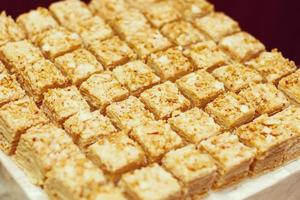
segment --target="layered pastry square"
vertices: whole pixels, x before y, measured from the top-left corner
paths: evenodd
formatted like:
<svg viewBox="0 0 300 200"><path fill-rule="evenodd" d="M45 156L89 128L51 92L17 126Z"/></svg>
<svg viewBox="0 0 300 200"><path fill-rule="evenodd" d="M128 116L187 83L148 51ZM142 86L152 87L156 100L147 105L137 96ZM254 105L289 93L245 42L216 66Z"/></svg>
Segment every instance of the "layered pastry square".
<svg viewBox="0 0 300 200"><path fill-rule="evenodd" d="M128 91L124 86L123 87L119 81L114 77L112 72L108 71L104 71L103 73L97 74L92 75L89 79L82 83L80 90L84 97L89 103L91 106L102 111L104 111L107 106L113 102L118 101L120 101L128 97L129 92Z"/></svg>
<svg viewBox="0 0 300 200"><path fill-rule="evenodd" d="M109 106L107 107L106 112L107 115L118 128L124 131L129 131L133 128L142 124L150 120L153 120L154 118L153 114L151 113L146 109L144 104L137 98L133 96L129 96L127 99L122 101L113 103Z"/></svg>
<svg viewBox="0 0 300 200"><path fill-rule="evenodd" d="M202 17L214 11L214 5L205 0L178 0L180 1L176 1L177 8L185 19L189 21L194 21L194 19Z"/></svg>
<svg viewBox="0 0 300 200"><path fill-rule="evenodd" d="M102 18L98 16L94 16L94 17L86 19L86 20L78 22L75 28L76 32L80 34L81 37L86 45L93 43L96 40L102 40L107 39L113 36L114 35L113 31L110 27Z"/></svg>
<svg viewBox="0 0 300 200"><path fill-rule="evenodd" d="M98 62L95 56L88 51L84 49L78 49L74 51L63 55L64 56L57 57L55 60L55 65L61 70L63 74L65 74L72 84L79 85L93 74L101 72L103 70L103 66Z"/></svg>
<svg viewBox="0 0 300 200"><path fill-rule="evenodd" d="M0 46L1 46L8 42L19 41L25 39L26 36L24 32L21 27L18 26L18 25L11 16L8 16L5 11L2 11L0 14Z"/></svg>
<svg viewBox="0 0 300 200"><path fill-rule="evenodd" d="M43 59L42 53L41 52L37 47L33 46L30 42L26 40L21 40L23 41L11 42L7 43L4 45L0 47L0 57L3 62L9 71L14 72L18 71L19 70L24 70L24 68L28 65L34 64L36 62L42 59Z"/></svg>
<svg viewBox="0 0 300 200"><path fill-rule="evenodd" d="M56 163L52 170L47 174L47 178L44 187L46 191L50 198L55 199L85 199L89 200L94 199L97 194L101 194L101 186L106 185L107 181L102 170L95 165L88 159L82 154L78 154L78 155L70 157L67 159L63 159Z"/></svg>
<svg viewBox="0 0 300 200"><path fill-rule="evenodd" d="M0 108L0 131L6 141L5 142L9 148L7 154L13 154L15 150L19 140L20 136L25 133L25 131L31 127L39 124L43 124L48 122L48 120L44 114L39 109L31 98L25 96L25 97L15 101L8 103Z"/></svg>
<svg viewBox="0 0 300 200"><path fill-rule="evenodd" d="M208 41L200 42L192 45L188 47L183 51L184 55L191 59L197 69L203 69L209 71L211 71L218 67L222 66L229 63L230 61L229 57L220 49L214 41L210 40Z"/></svg>
<svg viewBox="0 0 300 200"><path fill-rule="evenodd" d="M291 128L290 124L287 124L284 119L276 117L268 117L267 115L263 115L252 122L248 124L242 126L235 131L235 133L243 143L257 150L254 162L251 167L253 174L259 174L275 168L281 165L284 161L285 153L289 148L297 139L297 135L295 135L293 128Z"/></svg>
<svg viewBox="0 0 300 200"><path fill-rule="evenodd" d="M200 144L200 148L210 154L215 160L218 167L218 178L213 187L217 188L224 187L235 183L239 181L245 177L249 174L250 166L254 159L256 151L253 149L246 146L240 142L238 137L231 133L228 132L215 136L201 142Z"/></svg>
<svg viewBox="0 0 300 200"><path fill-rule="evenodd" d="M44 93L44 97L41 108L46 114L50 119L58 125L63 123L66 119L79 112L79 111L88 110L91 108L89 106L78 90L75 86L70 86L65 88L61 88L51 89Z"/></svg>
<svg viewBox="0 0 300 200"><path fill-rule="evenodd" d="M104 116L98 111L91 112L89 111L81 111L76 114L72 116L64 122L64 128L68 134L72 137L74 142L83 150L86 150L88 146L96 142L101 138L108 136L117 131L117 130L113 125L110 120L110 119L105 116Z"/></svg>
<svg viewBox="0 0 300 200"><path fill-rule="evenodd" d="M266 114L273 114L282 110L290 104L286 96L272 84L270 83L259 83L261 84L252 85L248 88L243 90L239 93L239 95L246 99L256 110L257 115Z"/></svg>
<svg viewBox="0 0 300 200"><path fill-rule="evenodd" d="M38 61L31 65L26 65L24 69L25 70L22 70L17 72L17 76L19 81L23 87L33 98L38 104L41 103L41 102L43 98L43 94L49 90L47 89L56 88L57 88L68 85L67 79L61 72L53 63L48 60L44 59L42 59Z"/></svg>
<svg viewBox="0 0 300 200"><path fill-rule="evenodd" d="M182 20L178 21L175 21L164 25L161 29L162 33L168 37L171 41L177 45L184 46L190 45L205 40L205 36L199 32L196 28L194 28L192 24L186 21Z"/></svg>
<svg viewBox="0 0 300 200"><path fill-rule="evenodd" d="M146 89L160 82L160 78L156 75L150 67L140 60L136 60L138 61L133 61L121 66L119 66L113 70L113 74L118 80L122 85L126 86L127 89L133 94L138 94L145 90Z"/></svg>
<svg viewBox="0 0 300 200"><path fill-rule="evenodd" d="M255 109L244 98L232 92L228 92L226 93L221 95L217 97L214 101L210 103L205 107L205 111L213 117L217 123L221 125L223 129L229 130L251 121L254 117L255 113Z"/></svg>
<svg viewBox="0 0 300 200"><path fill-rule="evenodd" d="M125 11L123 11L116 14L111 22L112 26L121 37L123 39L131 36L134 35L139 32L150 28L150 25L145 17L142 12L137 9L133 8L129 8Z"/></svg>
<svg viewBox="0 0 300 200"><path fill-rule="evenodd" d="M233 35L228 36L222 39L219 44L222 49L223 50L233 59L239 62L244 62L259 55L261 52L265 50L265 46L257 39L253 36L246 32L240 32Z"/></svg>
<svg viewBox="0 0 300 200"><path fill-rule="evenodd" d="M136 58L136 54L133 51L125 42L121 40L116 36L113 37L103 41L99 40L96 40L89 44L87 48L90 50L103 65L106 69L112 69L119 65L125 64L131 60L133 60Z"/></svg>
<svg viewBox="0 0 300 200"><path fill-rule="evenodd" d="M300 70L297 70L296 72L280 80L279 85L278 83L278 88L286 94L292 102L296 102L295 103L300 105Z"/></svg>
<svg viewBox="0 0 300 200"><path fill-rule="evenodd" d="M159 28L163 26L165 24L178 20L181 18L181 14L176 8L174 5L174 2L173 2L169 0L167 1L160 1L151 3L144 12L146 17L147 17L150 22L154 27Z"/></svg>
<svg viewBox="0 0 300 200"><path fill-rule="evenodd" d="M172 175L157 164L153 164L153 165L136 170L123 175L121 179L120 184L124 189L126 194L131 198L137 200L151 200L155 199L164 200L177 200L181 199L182 195L181 187L179 183Z"/></svg>
<svg viewBox="0 0 300 200"><path fill-rule="evenodd" d="M184 147L176 150L171 151L165 155L162 161L162 165L175 177L182 183L186 193L185 196L193 196L193 195L206 193L210 188L215 180L217 173L217 167L214 160L207 154L200 151L193 145L188 145Z"/></svg>
<svg viewBox="0 0 300 200"><path fill-rule="evenodd" d="M25 96L25 92L17 81L14 75L10 75L6 72L1 72L0 75L0 107L6 104L7 103L12 102L21 98L24 96Z"/></svg>
<svg viewBox="0 0 300 200"><path fill-rule="evenodd" d="M187 141L191 143L197 144L201 141L210 137L221 133L221 127L217 124L215 123L214 119L202 110L196 107L169 119L168 121L171 126L172 129L176 131L179 135Z"/></svg>
<svg viewBox="0 0 300 200"><path fill-rule="evenodd" d="M296 64L288 59L283 57L282 53L275 49L274 49L270 52L264 52L261 54L256 58L246 63L248 66L253 68L260 72L263 76L267 82L274 83L278 83L279 80L285 76L286 76L294 72L297 68Z"/></svg>
<svg viewBox="0 0 300 200"><path fill-rule="evenodd" d="M271 119L276 121L276 120L282 124L284 128L283 131L287 136L288 141L286 145L286 150L284 154L284 163L289 162L299 157L300 153L300 125L299 127L300 121L300 108L296 106L292 105L286 109L272 116Z"/></svg>
<svg viewBox="0 0 300 200"><path fill-rule="evenodd" d="M15 158L17 162L25 171L30 178L31 178L32 182L38 185L43 185L46 178L46 174L53 169L55 163L61 160L66 160L70 157L75 156L80 153L80 152L76 145L72 141L72 140L63 129L61 129L50 123L48 124L35 126L27 130L26 133L21 136L19 143L17 147Z"/></svg>
<svg viewBox="0 0 300 200"><path fill-rule="evenodd" d="M29 12L22 14L17 18L17 22L23 29L26 33L29 38L37 34L48 30L53 28L57 28L58 24L51 14L48 10L48 9L42 7L38 7L37 9L29 11Z"/></svg>
<svg viewBox="0 0 300 200"><path fill-rule="evenodd" d="M138 9L144 12L150 7L150 5L156 2L159 2L156 0L129 0L125 1L128 2L128 5Z"/></svg>
<svg viewBox="0 0 300 200"><path fill-rule="evenodd" d="M263 81L263 77L255 70L245 66L241 64L231 64L215 69L212 73L212 75L225 84L226 88L233 92L238 92L242 89L247 87L251 84L254 84L259 83Z"/></svg>
<svg viewBox="0 0 300 200"><path fill-rule="evenodd" d="M65 1L62 1L53 3L48 7L51 12L61 25L73 31L75 31L73 27L78 23L82 21L86 20L92 17L92 14L85 3L79 0L69 0Z"/></svg>
<svg viewBox="0 0 300 200"><path fill-rule="evenodd" d="M39 47L43 53L45 57L50 59L52 60L59 56L63 55L64 54L75 50L81 47L82 45L82 41L80 37L77 33L71 32L64 28L60 27L52 29L51 29L42 33L38 34L32 38L33 43Z"/></svg>
<svg viewBox="0 0 300 200"><path fill-rule="evenodd" d="M173 83L169 81L166 82L158 85L157 85L141 93L140 98L141 100L152 113L154 113L155 117L158 119L162 119L171 117L171 116L176 114L179 112L187 110L190 106L190 101L183 96L180 92L175 83Z"/></svg>
<svg viewBox="0 0 300 200"><path fill-rule="evenodd" d="M138 144L128 137L128 135L124 132L118 132L103 138L89 147L87 153L88 157L97 165L103 169L113 181L117 181L122 174L140 167L146 163L146 158L144 153L142 149Z"/></svg>
<svg viewBox="0 0 300 200"><path fill-rule="evenodd" d="M153 28L147 28L149 29L142 30L131 36L126 38L126 40L132 47L138 55L139 58L145 60L151 53L155 53L155 52L164 50L168 48L172 45L170 41L165 37L164 37L160 31Z"/></svg>
<svg viewBox="0 0 300 200"><path fill-rule="evenodd" d="M237 22L225 14L221 12L215 12L202 18L198 18L195 20L195 24L197 28L198 28L210 38L215 41L219 41L220 40L224 37L235 33L240 31L241 30L239 26L238 22Z"/></svg>
<svg viewBox="0 0 300 200"><path fill-rule="evenodd" d="M183 55L182 48L176 47L172 48L170 48L164 51L161 51L150 55L147 60L147 64L158 74L163 81L168 80L175 80L185 74L192 71L194 69L188 59Z"/></svg>
<svg viewBox="0 0 300 200"><path fill-rule="evenodd" d="M192 103L195 106L203 107L204 106L208 103L212 101L219 95L225 92L225 88L223 83L215 79L212 75L207 72L202 70L197 71L184 76L176 81L176 83L179 89Z"/></svg>
<svg viewBox="0 0 300 200"><path fill-rule="evenodd" d="M132 138L140 144L146 153L147 159L150 163L158 161L163 157L163 155L170 151L170 150L175 149L183 145L182 139L171 129L170 125L161 120L157 121L152 120L138 126L134 128L129 134L131 138Z"/></svg>

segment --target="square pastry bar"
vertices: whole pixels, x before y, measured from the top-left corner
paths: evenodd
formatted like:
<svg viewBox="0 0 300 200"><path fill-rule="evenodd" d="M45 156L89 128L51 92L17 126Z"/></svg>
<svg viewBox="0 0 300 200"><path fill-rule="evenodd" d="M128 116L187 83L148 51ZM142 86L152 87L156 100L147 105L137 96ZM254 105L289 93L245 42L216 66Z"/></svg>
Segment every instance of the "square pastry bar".
<svg viewBox="0 0 300 200"><path fill-rule="evenodd" d="M171 151L165 155L162 161L162 165L180 181L184 186L184 190L186 196L200 195L207 192L215 181L217 173L217 167L214 160L207 154L200 151L193 145L189 145L182 148L175 150Z"/></svg>
<svg viewBox="0 0 300 200"><path fill-rule="evenodd" d="M46 178L46 174L53 168L54 164L60 160L64 160L75 155L80 154L78 147L72 142L72 140L63 129L61 129L50 123L48 124L35 126L27 130L26 133L21 136L19 143L17 147L15 158L17 162L25 171L30 178L31 178L32 182L38 185L43 185Z"/></svg>
<svg viewBox="0 0 300 200"><path fill-rule="evenodd" d="M84 151L88 148L87 147L96 142L101 138L108 136L117 131L117 130L113 125L109 118L100 114L99 110L97 110L92 112L88 111L80 111L66 120L63 125L67 133L72 137L74 142Z"/></svg>
<svg viewBox="0 0 300 200"><path fill-rule="evenodd" d="M292 102L298 105L300 105L300 70L297 70L296 72L280 80L279 85L278 83L278 88L285 93Z"/></svg>
<svg viewBox="0 0 300 200"><path fill-rule="evenodd" d="M122 174L140 167L146 164L146 159L145 154L141 147L134 141L128 137L128 135L124 132L117 132L101 139L92 145L88 147L87 154L90 159L98 166L102 168L107 174L110 179L115 182L120 178Z"/></svg>
<svg viewBox="0 0 300 200"><path fill-rule="evenodd" d="M218 167L218 173L217 180L214 184L214 187L217 188L224 187L235 183L246 177L249 173L250 167L255 157L256 150L246 146L240 142L238 137L230 132L228 132L215 136L201 142L200 143L200 149L210 154L215 160Z"/></svg>
<svg viewBox="0 0 300 200"><path fill-rule="evenodd" d="M25 39L26 36L25 33L20 26L16 23L12 17L7 15L5 11L1 11L0 16L0 46L1 46L8 42L19 41Z"/></svg>
<svg viewBox="0 0 300 200"><path fill-rule="evenodd" d="M48 122L48 120L41 110L37 106L31 98L26 96L18 100L8 103L0 108L0 133L3 137L3 143L6 146L7 154L13 154L16 148L19 141L21 135L25 133L27 129L39 124L43 124Z"/></svg>

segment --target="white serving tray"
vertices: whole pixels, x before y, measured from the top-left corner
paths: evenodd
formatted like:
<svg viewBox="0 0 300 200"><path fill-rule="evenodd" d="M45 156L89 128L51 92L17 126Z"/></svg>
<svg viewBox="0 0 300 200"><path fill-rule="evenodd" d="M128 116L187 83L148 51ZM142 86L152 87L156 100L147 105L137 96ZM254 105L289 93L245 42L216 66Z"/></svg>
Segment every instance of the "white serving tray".
<svg viewBox="0 0 300 200"><path fill-rule="evenodd" d="M209 200L300 200L300 159L285 166L261 176L253 178L249 178L239 184L224 190L210 192L206 199ZM31 183L23 172L10 158L0 151L0 200L49 200L43 190Z"/></svg>

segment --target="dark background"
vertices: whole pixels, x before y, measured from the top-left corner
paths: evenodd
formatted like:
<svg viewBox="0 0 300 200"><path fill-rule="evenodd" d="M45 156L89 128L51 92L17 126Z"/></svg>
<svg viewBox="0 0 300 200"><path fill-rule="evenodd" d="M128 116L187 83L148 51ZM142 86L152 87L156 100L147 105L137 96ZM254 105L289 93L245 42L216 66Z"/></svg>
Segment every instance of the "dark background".
<svg viewBox="0 0 300 200"><path fill-rule="evenodd" d="M295 61L300 65L300 0L209 0L216 5L216 10L223 11L238 21L243 29L251 33L263 42L269 50L273 48L278 48L287 57ZM6 10L7 13L15 17L24 12L26 12L38 6L47 6L56 0L0 0L0 10Z"/></svg>

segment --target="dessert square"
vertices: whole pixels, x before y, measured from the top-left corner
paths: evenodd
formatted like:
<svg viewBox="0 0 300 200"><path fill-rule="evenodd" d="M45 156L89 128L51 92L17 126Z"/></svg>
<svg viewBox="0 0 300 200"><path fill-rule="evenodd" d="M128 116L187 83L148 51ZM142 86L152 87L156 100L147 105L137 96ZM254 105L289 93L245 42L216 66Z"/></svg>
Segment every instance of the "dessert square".
<svg viewBox="0 0 300 200"><path fill-rule="evenodd" d="M26 133L21 136L19 143L17 147L15 158L18 164L24 169L27 174L35 184L39 185L43 184L46 178L46 173L50 171L53 168L54 164L60 160L65 160L72 156L80 153L79 149L76 146L71 139L63 129L61 129L50 123L50 124L41 125L35 126L27 130Z"/></svg>
<svg viewBox="0 0 300 200"><path fill-rule="evenodd" d="M2 72L1 74L0 72L0 107L1 107L7 103L12 102L21 98L25 96L25 92L17 81L14 75L10 75L6 72Z"/></svg>
<svg viewBox="0 0 300 200"><path fill-rule="evenodd" d="M128 97L129 93L127 89L120 84L110 71L104 71L103 73L97 74L92 75L87 81L83 82L80 88L80 90L85 99L88 101L91 106L97 109L100 109L102 113L106 107L113 102L122 100Z"/></svg>
<svg viewBox="0 0 300 200"><path fill-rule="evenodd" d="M254 163L252 164L251 171L255 174L259 174L271 170L283 164L284 158L285 153L290 146L291 142L294 142L295 135L289 125L286 124L283 119L276 117L273 118L266 115L262 115L250 123L242 126L235 131L235 133L243 143L250 147L255 148L257 151Z"/></svg>
<svg viewBox="0 0 300 200"><path fill-rule="evenodd" d="M280 111L289 106L289 102L288 100L282 92L276 88L273 84L267 83L266 84L262 83L262 84L251 85L250 87L240 92L239 95L246 99L252 106L252 107L256 109L257 114L261 115L262 114L267 114L271 115L275 113Z"/></svg>
<svg viewBox="0 0 300 200"><path fill-rule="evenodd" d="M279 85L278 83L278 88L286 94L292 101L293 102L300 105L300 70L297 70L296 72L280 80Z"/></svg>
<svg viewBox="0 0 300 200"><path fill-rule="evenodd" d="M204 194L209 190L213 183L216 177L217 173L217 167L214 160L207 154L200 151L193 145L189 145L182 148L175 150L171 151L165 155L162 161L162 165L174 176L182 182L186 191L186 196L192 196L198 194Z"/></svg>
<svg viewBox="0 0 300 200"><path fill-rule="evenodd" d="M89 106L75 86L70 86L65 88L61 88L51 89L44 93L44 97L43 102L41 107L48 117L57 124L61 124L68 118L82 110L90 110Z"/></svg>
<svg viewBox="0 0 300 200"><path fill-rule="evenodd" d="M146 60L146 59L150 54L155 52L164 50L168 48L172 45L170 41L165 37L157 30L152 28L148 28L146 29L138 32L131 36L126 38L127 41L132 47L138 55L139 58L142 59Z"/></svg>
<svg viewBox="0 0 300 200"><path fill-rule="evenodd" d="M236 64L231 64L217 68L212 73L213 76L220 81L223 82L226 88L233 92L238 92L243 89L247 87L251 84L254 84L259 83L263 81L263 77L255 70L251 68L245 66L241 64L235 63Z"/></svg>
<svg viewBox="0 0 300 200"><path fill-rule="evenodd" d="M149 8L149 5L150 7L152 3L153 4L159 1L160 0L127 0L128 4L133 7L138 9L144 12Z"/></svg>
<svg viewBox="0 0 300 200"><path fill-rule="evenodd" d="M113 19L118 13L127 11L129 8L129 6L127 0L100 0L102 1L96 0L91 0L89 4L89 7L91 11L95 14L99 15L109 21L113 20Z"/></svg>
<svg viewBox="0 0 300 200"><path fill-rule="evenodd" d="M117 13L111 23L114 29L121 37L123 39L130 36L134 35L139 32L144 30L150 28L150 24L148 22L146 18L142 13L142 12L137 9L133 8L129 8L125 11L124 11Z"/></svg>
<svg viewBox="0 0 300 200"><path fill-rule="evenodd" d="M265 51L265 46L257 39L253 36L246 32L241 32L234 34L235 35L228 36L222 39L219 44L222 49L223 50L233 59L239 62L244 62L259 55L262 51Z"/></svg>
<svg viewBox="0 0 300 200"><path fill-rule="evenodd" d="M153 164L153 165L136 170L132 172L126 174L121 177L120 185L124 188L125 192L130 198L138 200L154 200L152 199L167 200L171 199L173 200L177 200L181 199L181 195L182 191L181 190L180 185L176 179L169 173L157 164Z"/></svg>
<svg viewBox="0 0 300 200"><path fill-rule="evenodd" d="M145 123L135 127L129 134L131 138L132 138L140 144L144 150L147 156L147 159L150 163L158 161L163 157L163 155L170 151L170 150L175 149L183 145L182 139L171 129L170 125L161 120L157 121L152 120Z"/></svg>
<svg viewBox="0 0 300 200"><path fill-rule="evenodd" d="M211 41L206 41L197 43L190 46L183 51L184 55L191 59L197 69L203 69L209 71L211 71L219 67L229 63L230 61L229 57L219 48L215 42L210 40Z"/></svg>
<svg viewBox="0 0 300 200"><path fill-rule="evenodd" d="M190 106L190 102L180 93L178 88L177 88L176 84L169 81L166 82L158 85L157 85L149 89L144 91L140 96L141 101L145 104L148 109L154 114L157 119L161 119L168 118L177 113L181 111L183 111L187 110Z"/></svg>
<svg viewBox="0 0 300 200"><path fill-rule="evenodd" d="M182 48L176 47L172 48L170 48L164 51L161 51L150 55L147 60L147 64L160 76L163 81L168 80L174 80L185 74L192 71L193 69L192 65L191 64L188 59L183 55Z"/></svg>
<svg viewBox="0 0 300 200"><path fill-rule="evenodd" d="M283 132L288 135L287 140L288 138L287 146L287 147L284 154L284 161L285 163L291 161L292 161L299 157L300 153L300 126L299 128L300 120L300 108L294 105L291 105L286 109L272 116L271 118L276 121L276 120L280 121L281 124L284 124L284 128L285 130Z"/></svg>
<svg viewBox="0 0 300 200"><path fill-rule="evenodd" d="M44 55L46 57L53 60L57 57L69 52L73 51L81 47L82 45L82 41L78 34L74 33L71 32L63 28L59 27L60 28L51 29L42 33L38 34L34 37L32 39L35 45L39 46Z"/></svg>
<svg viewBox="0 0 300 200"><path fill-rule="evenodd" d="M42 59L43 59L42 53L41 52L37 47L33 46L30 42L26 40L21 40L23 41L11 42L7 43L4 45L0 47L0 57L3 62L9 71L13 72L13 73L20 70L21 72L28 65L30 65Z"/></svg>
<svg viewBox="0 0 300 200"><path fill-rule="evenodd" d="M20 71L17 75L19 81L25 90L32 96L36 103L40 104L43 98L43 95L48 89L61 87L67 85L67 79L56 67L53 63L48 60L44 59L41 59L33 64L25 66L25 67L24 71Z"/></svg>
<svg viewBox="0 0 300 200"><path fill-rule="evenodd" d="M99 61L103 64L106 69L112 69L118 65L121 65L126 63L136 58L136 54L133 51L125 42L121 40L116 36L115 36L111 38L103 41L97 40L94 41L90 44L89 44L87 48L94 54Z"/></svg>
<svg viewBox="0 0 300 200"><path fill-rule="evenodd" d="M153 114L146 110L145 105L137 98L133 96L129 96L127 99L120 102L116 102L107 107L106 112L107 115L118 128L124 131L129 131L133 128L142 124L150 120L153 120L154 118Z"/></svg>
<svg viewBox="0 0 300 200"><path fill-rule="evenodd" d="M163 26L161 30L164 35L165 35L173 42L177 45L184 46L190 45L194 43L200 42L205 40L205 36L201 34L198 30L194 28L192 24L186 21L180 20L182 21L177 21L169 23Z"/></svg>
<svg viewBox="0 0 300 200"><path fill-rule="evenodd" d="M270 52L264 52L260 54L260 56L246 63L248 66L253 68L260 72L263 76L267 82L275 83L276 84L279 80L285 76L290 74L297 70L297 68L296 64L288 59L283 57L282 53L275 49Z"/></svg>
<svg viewBox="0 0 300 200"><path fill-rule="evenodd" d="M217 135L222 132L221 131L221 127L219 125L215 123L214 119L202 110L196 107L169 119L168 121L171 126L171 128L183 138L187 141L191 143L197 144L201 141L206 139L212 136Z"/></svg>
<svg viewBox="0 0 300 200"><path fill-rule="evenodd" d="M232 92L228 92L226 93L218 96L214 101L210 103L206 106L205 111L213 117L217 123L221 125L223 129L229 130L239 126L250 121L254 118L255 113L255 109L242 97Z"/></svg>
<svg viewBox="0 0 300 200"><path fill-rule="evenodd" d="M215 160L218 167L218 172L219 176L213 187L218 188L230 185L236 183L249 174L250 166L254 159L256 152L256 150L248 147L241 143L236 135L227 132L222 134L215 136L201 142L200 144L200 148L205 151L209 153Z"/></svg>
<svg viewBox="0 0 300 200"><path fill-rule="evenodd" d="M68 134L72 137L74 142L83 150L86 150L89 145L91 145L96 142L101 138L108 136L117 131L117 130L113 125L110 120L110 119L104 116L98 111L91 112L87 111L81 111L76 114L72 116L64 122L64 128Z"/></svg>
<svg viewBox="0 0 300 200"><path fill-rule="evenodd" d="M127 200L127 199L123 193L122 189L119 187L117 187L112 184L108 184L110 183L104 185L100 187L99 186L99 190L98 194L94 195L96 200Z"/></svg>
<svg viewBox="0 0 300 200"><path fill-rule="evenodd" d="M214 5L205 0L181 0L177 1L177 8L186 20L191 21L192 21L196 18L199 18L204 16L214 11Z"/></svg>
<svg viewBox="0 0 300 200"><path fill-rule="evenodd" d="M95 164L103 169L113 181L117 181L122 174L140 167L146 163L145 155L143 151L139 145L131 139L128 136L125 132L118 132L103 138L89 147L87 153L88 156Z"/></svg>
<svg viewBox="0 0 300 200"><path fill-rule="evenodd" d="M24 97L16 101L11 102L5 105L0 108L0 128L1 132L9 145L9 154L13 154L15 150L19 140L20 136L29 128L36 125L41 124L47 123L48 119L46 117L42 112L36 105L33 100L28 97Z"/></svg>
<svg viewBox="0 0 300 200"><path fill-rule="evenodd" d="M1 62L1 59L0 61L0 74L7 72L5 65Z"/></svg>
<svg viewBox="0 0 300 200"><path fill-rule="evenodd" d="M133 61L126 64L118 67L113 70L113 74L122 85L126 86L130 92L134 94L138 94L144 90L160 82L160 78L157 76L155 74L150 67L138 59L137 61Z"/></svg>
<svg viewBox="0 0 300 200"><path fill-rule="evenodd" d="M221 12L215 12L202 18L198 18L195 20L195 24L198 29L199 29L204 33L210 38L215 41L219 41L220 40L224 37L235 33L240 31L241 30L238 23L230 17L225 14Z"/></svg>
<svg viewBox="0 0 300 200"><path fill-rule="evenodd" d="M66 1L61 1L53 3L49 6L49 9L54 16L59 22L60 24L69 29L73 31L75 31L73 26L80 22L90 18L92 17L92 14L85 3L79 0L64 0Z"/></svg>
<svg viewBox="0 0 300 200"><path fill-rule="evenodd" d="M207 72L202 70L197 71L189 74L177 80L176 83L180 91L191 101L194 106L197 106L202 107L213 100L219 95L225 92L225 88L223 83L218 81L211 75Z"/></svg>
<svg viewBox="0 0 300 200"><path fill-rule="evenodd" d="M151 3L145 10L145 15L153 26L157 28L159 28L163 26L165 24L178 20L181 18L181 14L180 13L175 7L173 2L168 0L169 1L160 1Z"/></svg>
<svg viewBox="0 0 300 200"><path fill-rule="evenodd" d="M61 70L63 74L65 74L72 84L79 85L93 74L101 72L103 70L103 66L98 62L95 56L88 51L84 49L78 49L74 51L66 54L62 56L56 58L55 61L56 66Z"/></svg>
<svg viewBox="0 0 300 200"><path fill-rule="evenodd" d="M4 11L3 10L0 14L0 46L1 46L8 42L19 41L25 39L26 36L23 30L18 25L11 16L7 16L6 12Z"/></svg>
<svg viewBox="0 0 300 200"><path fill-rule="evenodd" d="M106 24L104 20L98 16L94 16L94 17L86 19L86 20L77 23L76 28L75 27L77 34L78 32L86 45L93 43L96 40L103 40L111 37L114 35L113 31L108 24Z"/></svg>
<svg viewBox="0 0 300 200"><path fill-rule="evenodd" d="M38 7L37 9L29 11L29 12L22 14L17 18L17 22L23 29L26 33L29 38L37 34L48 30L53 28L57 28L58 24L52 16L48 9L42 7Z"/></svg>
<svg viewBox="0 0 300 200"><path fill-rule="evenodd" d="M99 192L99 188L107 182L105 177L103 171L95 165L88 159L82 154L78 154L78 155L61 160L55 164L52 170L47 174L47 178L44 186L46 193L53 199L54 198L62 199L66 198L83 199L92 199L93 196L101 193L101 189Z"/></svg>

